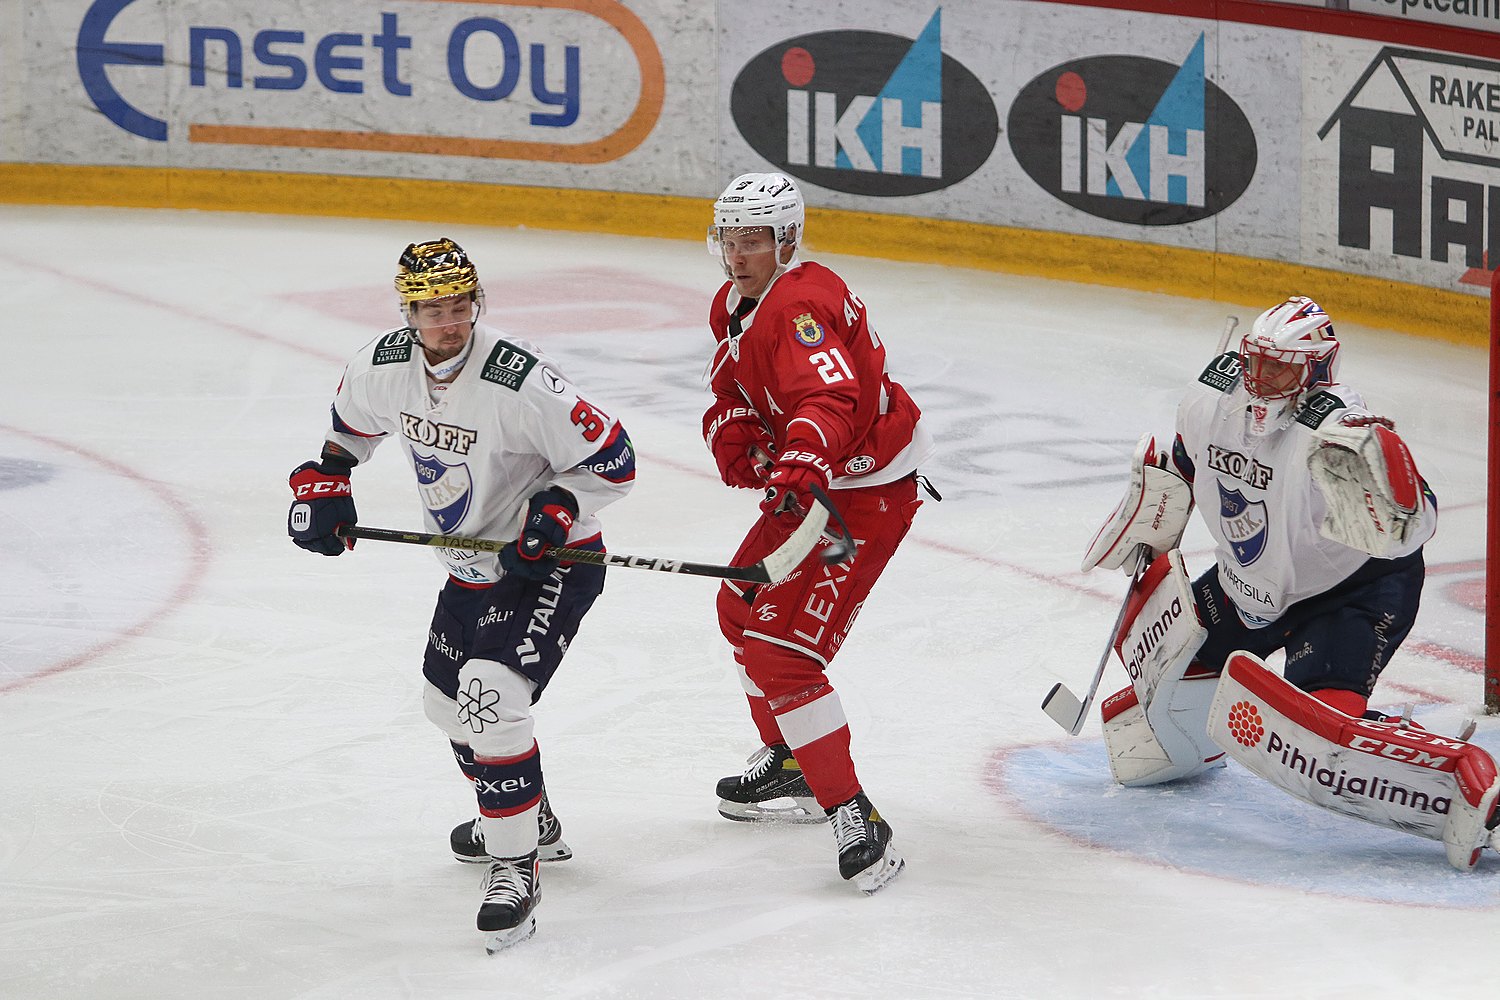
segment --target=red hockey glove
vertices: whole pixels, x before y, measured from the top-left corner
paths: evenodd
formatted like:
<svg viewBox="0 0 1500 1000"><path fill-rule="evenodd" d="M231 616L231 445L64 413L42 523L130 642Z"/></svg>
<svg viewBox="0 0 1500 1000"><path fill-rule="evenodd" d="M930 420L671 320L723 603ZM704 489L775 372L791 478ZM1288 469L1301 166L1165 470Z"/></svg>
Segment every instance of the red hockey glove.
<svg viewBox="0 0 1500 1000"><path fill-rule="evenodd" d="M353 547L355 540L340 538L334 533L341 524L357 525L357 512L353 499L349 474L351 466L325 459L322 463L310 461L299 466L289 475L289 484L295 496L288 515L288 533L297 546L329 556L336 556Z"/></svg>
<svg viewBox="0 0 1500 1000"><path fill-rule="evenodd" d="M522 530L514 547L506 547L500 551L500 561L506 573L532 580L541 580L550 576L559 566L559 560L546 554L549 549L564 545L579 511L576 500L570 492L554 485L531 496Z"/></svg>
<svg viewBox="0 0 1500 1000"><path fill-rule="evenodd" d="M705 440L714 456L723 482L733 488L759 489L764 487L768 473L764 465L765 460L774 454L773 440L754 410L745 406L730 406L718 404L704 416Z"/></svg>
<svg viewBox="0 0 1500 1000"><path fill-rule="evenodd" d="M817 486L827 490L832 478L832 471L828 462L816 453L799 450L786 450L778 457L768 477L766 495L759 505L762 511L769 514L778 514L797 506L806 512L815 501L810 495L811 487Z"/></svg>

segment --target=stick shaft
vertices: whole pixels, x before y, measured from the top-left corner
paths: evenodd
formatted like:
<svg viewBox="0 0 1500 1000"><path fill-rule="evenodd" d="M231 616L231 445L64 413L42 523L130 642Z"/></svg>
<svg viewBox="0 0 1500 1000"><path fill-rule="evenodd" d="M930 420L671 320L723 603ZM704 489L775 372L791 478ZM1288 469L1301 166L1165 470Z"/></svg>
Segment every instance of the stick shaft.
<svg viewBox="0 0 1500 1000"><path fill-rule="evenodd" d="M1142 546L1137 551L1129 585L1084 698L1079 699L1061 683L1054 686L1042 703L1042 709L1072 735L1078 735L1100 685L1111 651L1131 603L1131 599L1141 578L1141 572L1145 563L1145 552Z"/></svg>
<svg viewBox="0 0 1500 1000"><path fill-rule="evenodd" d="M751 583L773 583L790 574L816 546L831 515L836 513L829 499L820 489L813 489L817 502L786 541L762 560L750 566L730 566L651 557L643 557L567 547L550 547L544 553L562 562L622 567ZM341 524L335 531L340 537L497 553L514 545L514 541L409 531ZM824 553L825 558L835 561L846 561L854 556L854 546L846 531Z"/></svg>
<svg viewBox="0 0 1500 1000"><path fill-rule="evenodd" d="M562 562L621 567L735 580L745 582L767 582L764 571L757 566L745 567L722 566L679 560L643 557L567 547L550 547L545 554ZM476 537L405 531L372 527L342 525L337 533L343 537L476 551L497 552L514 546L514 542Z"/></svg>

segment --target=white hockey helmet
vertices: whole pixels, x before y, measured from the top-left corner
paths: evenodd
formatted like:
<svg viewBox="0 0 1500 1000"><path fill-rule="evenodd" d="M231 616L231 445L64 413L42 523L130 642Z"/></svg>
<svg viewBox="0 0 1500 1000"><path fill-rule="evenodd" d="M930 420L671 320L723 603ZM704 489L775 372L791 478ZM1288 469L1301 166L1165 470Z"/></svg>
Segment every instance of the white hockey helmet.
<svg viewBox="0 0 1500 1000"><path fill-rule="evenodd" d="M1262 313L1242 340L1241 353L1244 364L1244 385L1252 395L1265 400L1277 400L1295 397L1315 386L1332 384L1336 378L1339 343L1328 315L1317 303L1305 296L1294 296Z"/></svg>
<svg viewBox="0 0 1500 1000"><path fill-rule="evenodd" d="M747 228L770 227L777 247L796 247L801 239L805 222L805 202L795 182L784 173L744 173L733 180L714 203L714 222L708 232L708 250L714 257L721 257L720 236L724 230Z"/></svg>

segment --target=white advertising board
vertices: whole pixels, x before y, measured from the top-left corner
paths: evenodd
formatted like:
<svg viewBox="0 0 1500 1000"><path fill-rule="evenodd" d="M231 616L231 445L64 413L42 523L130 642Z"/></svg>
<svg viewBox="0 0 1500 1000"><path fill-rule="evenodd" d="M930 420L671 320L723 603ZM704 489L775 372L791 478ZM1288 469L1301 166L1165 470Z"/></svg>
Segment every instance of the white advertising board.
<svg viewBox="0 0 1500 1000"><path fill-rule="evenodd" d="M17 161L268 170L664 191L707 183L714 151L696 138L712 131L713 7L646 0L625 5L599 0L528 4L502 0L393 0L377 5L279 0L52 0L3 6L24 9L19 108L7 102L0 158Z"/></svg>
<svg viewBox="0 0 1500 1000"><path fill-rule="evenodd" d="M890 0L862 4L722 6L720 123L730 170L777 166L804 180L816 204L1093 235L1285 260L1297 258L1299 140L1292 89L1300 73L1300 50L1291 32L1274 45L1261 44L1264 31L1250 26L1049 3L952 0L915 7Z"/></svg>
<svg viewBox="0 0 1500 1000"><path fill-rule="evenodd" d="M1354 12L1371 14L1422 23L1438 24L1490 32L1500 32L1500 0L1347 0L1347 10Z"/></svg>
<svg viewBox="0 0 1500 1000"><path fill-rule="evenodd" d="M1306 65L1320 67L1304 85L1302 227L1305 263L1481 295L1487 291L1488 277L1481 269L1500 255L1500 61L1309 35L1304 44Z"/></svg>

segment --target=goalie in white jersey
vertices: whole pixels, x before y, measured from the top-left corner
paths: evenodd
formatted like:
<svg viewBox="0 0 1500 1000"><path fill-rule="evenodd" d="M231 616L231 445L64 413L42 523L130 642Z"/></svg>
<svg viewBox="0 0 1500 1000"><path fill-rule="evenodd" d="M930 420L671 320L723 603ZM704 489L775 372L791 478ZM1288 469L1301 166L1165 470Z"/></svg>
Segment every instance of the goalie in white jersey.
<svg viewBox="0 0 1500 1000"><path fill-rule="evenodd" d="M299 547L338 556L355 544L335 533L339 525L357 523L349 473L389 437L399 440L414 477L426 526L437 534L517 538L500 553L436 548L448 574L433 616L423 665L425 714L445 733L477 796L479 817L454 829L450 843L457 860L488 865L477 923L492 953L534 932L540 862L571 857L546 797L531 712L604 584L603 566L561 565L546 553L551 546L603 549L597 511L627 493L634 481L634 454L623 426L580 392L535 346L476 323L484 308L477 269L457 243L441 239L408 246L400 258L395 284L408 325L371 341L348 363L336 394L321 458L293 470L289 533Z"/></svg>
<svg viewBox="0 0 1500 1000"><path fill-rule="evenodd" d="M1359 392L1338 380L1339 342L1325 310L1306 297L1294 297L1260 314L1238 348L1212 360L1179 406L1173 446L1163 451L1149 435L1137 447L1127 496L1095 538L1082 567L1147 568L1135 576L1114 644L1133 682L1100 706L1112 772L1123 785L1146 785L1180 779L1222 764L1226 752L1290 793L1327 808L1445 841L1455 867L1472 867L1493 814L1497 784L1493 760L1477 746L1426 734L1367 707L1377 679L1413 626L1425 577L1422 548L1436 530L1437 503L1392 421L1367 409ZM1215 542L1216 564L1189 584L1177 545L1195 505ZM1284 682L1265 669L1263 658L1284 651Z"/></svg>

